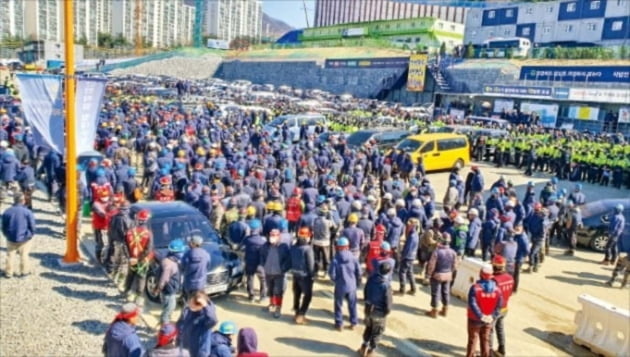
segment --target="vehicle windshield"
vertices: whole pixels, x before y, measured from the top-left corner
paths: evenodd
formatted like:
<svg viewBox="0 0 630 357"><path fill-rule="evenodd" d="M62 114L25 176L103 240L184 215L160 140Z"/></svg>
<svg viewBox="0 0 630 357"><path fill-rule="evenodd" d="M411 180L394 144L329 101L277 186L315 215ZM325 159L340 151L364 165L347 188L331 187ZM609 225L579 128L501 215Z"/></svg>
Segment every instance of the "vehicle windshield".
<svg viewBox="0 0 630 357"><path fill-rule="evenodd" d="M279 126L283 124L284 122L288 117L289 116L280 116L271 121L268 125L273 126Z"/></svg>
<svg viewBox="0 0 630 357"><path fill-rule="evenodd" d="M195 236L201 236L205 243L220 243L220 238L214 229L210 226L209 222L201 217L180 216L174 217L154 218L150 223L154 241L155 248L166 247L173 240L179 238L187 240Z"/></svg>
<svg viewBox="0 0 630 357"><path fill-rule="evenodd" d="M349 136L347 139L347 143L348 145L357 146L361 146L371 138L373 134L373 132L367 131L357 131Z"/></svg>
<svg viewBox="0 0 630 357"><path fill-rule="evenodd" d="M396 148L405 152L414 152L424 144L422 143L424 142L413 139L406 139L404 140L398 144Z"/></svg>

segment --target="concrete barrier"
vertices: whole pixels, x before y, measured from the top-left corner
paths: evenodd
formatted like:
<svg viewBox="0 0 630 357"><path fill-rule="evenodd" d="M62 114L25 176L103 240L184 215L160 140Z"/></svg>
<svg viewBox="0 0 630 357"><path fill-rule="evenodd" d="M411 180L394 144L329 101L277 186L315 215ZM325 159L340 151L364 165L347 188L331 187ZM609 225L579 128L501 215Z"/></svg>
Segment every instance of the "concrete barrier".
<svg viewBox="0 0 630 357"><path fill-rule="evenodd" d="M484 264L481 260L472 258L464 258L458 267L455 279L451 289L451 294L460 298L460 299L467 300L469 290L473 283L478 280L480 271Z"/></svg>
<svg viewBox="0 0 630 357"><path fill-rule="evenodd" d="M577 344L588 348L594 353L606 356L630 356L630 311L618 308L607 302L585 294L578 296L578 301L582 306L582 310L577 312L574 320L577 325L576 331L573 337L573 341Z"/></svg>

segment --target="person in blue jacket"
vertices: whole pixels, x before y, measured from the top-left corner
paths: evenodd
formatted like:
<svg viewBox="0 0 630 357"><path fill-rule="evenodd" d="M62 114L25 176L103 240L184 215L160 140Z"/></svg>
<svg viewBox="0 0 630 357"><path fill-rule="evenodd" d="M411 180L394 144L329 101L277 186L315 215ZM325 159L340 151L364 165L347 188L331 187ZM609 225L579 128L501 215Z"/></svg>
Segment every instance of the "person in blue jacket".
<svg viewBox="0 0 630 357"><path fill-rule="evenodd" d="M24 206L25 201L23 194L16 194L14 197L14 205L6 210L2 215L2 232L7 241L7 255L6 262L5 277L9 278L13 277L13 261L16 253L20 253L21 265L21 276L30 275L29 253L36 227L35 219L33 214L29 209Z"/></svg>
<svg viewBox="0 0 630 357"><path fill-rule="evenodd" d="M190 296L197 291L204 291L206 286L208 270L208 266L210 262L210 256L206 250L202 248L203 242L203 238L200 236L194 236L189 243L191 248L184 255L182 259L182 268L184 277L183 282L183 289L185 296Z"/></svg>
<svg viewBox="0 0 630 357"><path fill-rule="evenodd" d="M143 357L146 352L137 334L135 327L138 321L141 312L138 306L133 303L128 303L123 305L121 311L117 314L105 335L104 343L102 347L102 351L106 357Z"/></svg>
<svg viewBox="0 0 630 357"><path fill-rule="evenodd" d="M544 247L545 235L547 223L545 214L540 203L534 203L534 212L527 220L527 231L532 244L530 256L529 258L530 268L533 272L537 272L541 254Z"/></svg>
<svg viewBox="0 0 630 357"><path fill-rule="evenodd" d="M231 321L226 321L221 323L218 330L212 333L212 347L210 357L232 357L234 352L235 352L235 348L232 344L232 340L233 336L237 333L237 329L235 324Z"/></svg>
<svg viewBox="0 0 630 357"><path fill-rule="evenodd" d="M407 292L411 295L415 295L416 289L415 276L413 272L413 263L417 258L417 254L419 242L419 232L420 221L415 218L409 218L407 226L407 236L402 250L400 256L400 265L399 276L400 288L398 294L402 296L405 292L405 286L407 279L410 284L410 290Z"/></svg>
<svg viewBox="0 0 630 357"><path fill-rule="evenodd" d="M480 194L483 192L485 184L483 176L477 165L471 165L472 175L470 185L469 201L468 206L472 206L472 200L475 195L479 193Z"/></svg>
<svg viewBox="0 0 630 357"><path fill-rule="evenodd" d="M343 323L342 306L344 300L346 300L348 305L350 318L350 329L354 329L358 323L357 308L357 290L361 284L361 269L358 260L349 250L349 242L347 238L341 237L336 241L337 252L329 268L329 276L334 284L334 325L336 330L341 331Z"/></svg>
<svg viewBox="0 0 630 357"><path fill-rule="evenodd" d="M615 266L619 251L619 247L622 243L621 239L625 228L625 218L623 214L623 210L624 208L622 204L617 204L614 210L614 213L610 215L608 229L608 241L605 248L605 257L601 264L607 265L611 264ZM630 251L630 247L622 247L629 251ZM625 244L629 244L630 242Z"/></svg>
<svg viewBox="0 0 630 357"><path fill-rule="evenodd" d="M499 189L495 187L491 191L491 196L486 200L486 204L485 204L487 215L489 214L490 210L494 209L493 208L497 209L497 210L499 214L503 214L504 210L504 208L503 201L500 199L499 194L500 194ZM488 219L488 216L486 216L486 219Z"/></svg>
<svg viewBox="0 0 630 357"><path fill-rule="evenodd" d="M255 298L254 285L254 275L258 278L260 289L259 301L263 300L267 297L267 293L265 281L265 273L261 263L261 258L260 254L262 248L266 243L265 239L261 236L262 224L259 219L255 218L249 221L250 235L245 238L241 243L245 253L244 255L246 282L246 286L249 300L253 302Z"/></svg>
<svg viewBox="0 0 630 357"><path fill-rule="evenodd" d="M218 322L215 306L204 292L198 290L194 295L189 298L187 305L182 311L182 313L177 323L177 329L179 332L178 341L181 346L190 352L191 357L206 357L210 356L212 343L212 329Z"/></svg>
<svg viewBox="0 0 630 357"><path fill-rule="evenodd" d="M500 223L498 211L496 208L489 211L488 217L482 224L481 236L481 240L482 260L486 261L490 260L492 256L497 233L499 229Z"/></svg>
<svg viewBox="0 0 630 357"><path fill-rule="evenodd" d="M479 240L482 228L482 223L479 217L479 213L477 209L471 208L468 212L469 223L468 230L468 234L466 239L465 248L465 255L469 257L474 257L476 249L479 244Z"/></svg>

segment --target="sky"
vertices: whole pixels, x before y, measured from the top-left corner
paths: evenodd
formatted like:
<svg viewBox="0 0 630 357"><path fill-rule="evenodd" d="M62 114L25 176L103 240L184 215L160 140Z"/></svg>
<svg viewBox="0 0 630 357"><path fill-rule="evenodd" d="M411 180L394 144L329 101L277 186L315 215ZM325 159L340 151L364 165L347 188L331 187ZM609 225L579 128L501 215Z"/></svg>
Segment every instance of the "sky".
<svg viewBox="0 0 630 357"><path fill-rule="evenodd" d="M263 9L265 13L275 18L283 21L295 28L305 28L307 24L303 8L305 3L301 0L263 0ZM313 26L314 18L315 0L305 0L308 15L308 19L310 26Z"/></svg>

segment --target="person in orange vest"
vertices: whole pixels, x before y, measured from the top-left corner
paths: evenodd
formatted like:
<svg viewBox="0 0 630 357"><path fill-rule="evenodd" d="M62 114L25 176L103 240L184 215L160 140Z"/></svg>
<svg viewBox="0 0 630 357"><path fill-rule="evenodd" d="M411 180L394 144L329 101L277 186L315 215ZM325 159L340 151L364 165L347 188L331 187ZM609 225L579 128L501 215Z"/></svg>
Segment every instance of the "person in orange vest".
<svg viewBox="0 0 630 357"><path fill-rule="evenodd" d="M301 198L301 189L296 187L293 191L292 195L287 201L286 214L286 218L289 223L289 231L294 233L297 229L298 223L303 212L304 208L304 204Z"/></svg>
<svg viewBox="0 0 630 357"><path fill-rule="evenodd" d="M368 276L372 275L375 267L373 263L374 259L380 260L382 253L382 244L384 240L385 236L386 229L384 225L379 223L375 226L372 239L368 245L368 251L366 255L366 269L368 273ZM389 247L389 242L386 246ZM387 254L384 256L387 257Z"/></svg>
<svg viewBox="0 0 630 357"><path fill-rule="evenodd" d="M514 285L514 280L510 273L506 272L506 259L500 255L495 255L492 261L493 269L493 279L497 284L502 296L502 303L500 313L500 315L496 318L494 327L496 333L498 344L497 354L504 356L506 355L505 348L505 341L504 318L506 317L508 309L508 303L509 299L512 294ZM492 349L492 336L489 341L491 351Z"/></svg>
<svg viewBox="0 0 630 357"><path fill-rule="evenodd" d="M92 205L92 226L96 243L95 246L95 256L97 261L102 264L103 260L102 257L102 253L104 246L103 231L107 231L110 219L113 215L114 208L110 199L109 191L105 190L100 190Z"/></svg>
<svg viewBox="0 0 630 357"><path fill-rule="evenodd" d="M153 239L152 234L148 228L148 221L150 218L150 212L145 209L138 211L136 217L137 225L128 231L126 237L126 242L129 255L129 270L125 282L125 294L127 294L129 302L135 300L138 305L142 305L142 295L145 289L146 283L146 277L150 262L153 257ZM135 293L130 293L133 287Z"/></svg>
<svg viewBox="0 0 630 357"><path fill-rule="evenodd" d="M159 182L159 188L155 194L155 200L163 202L174 201L174 192L173 188L172 179L170 175L160 177Z"/></svg>
<svg viewBox="0 0 630 357"><path fill-rule="evenodd" d="M478 340L480 340L481 357L490 357L490 346L489 342L494 321L500 314L501 307L503 304L503 298L495 280L493 278L493 271L492 266L485 264L480 271L480 279L470 287L468 295L468 306L467 311L468 321L467 325L468 333L467 352L465 357L472 357L476 355L475 350Z"/></svg>

